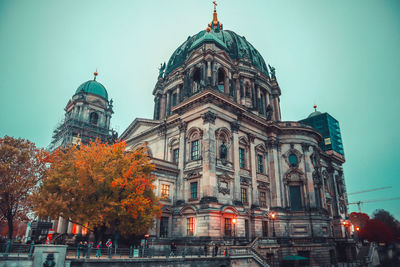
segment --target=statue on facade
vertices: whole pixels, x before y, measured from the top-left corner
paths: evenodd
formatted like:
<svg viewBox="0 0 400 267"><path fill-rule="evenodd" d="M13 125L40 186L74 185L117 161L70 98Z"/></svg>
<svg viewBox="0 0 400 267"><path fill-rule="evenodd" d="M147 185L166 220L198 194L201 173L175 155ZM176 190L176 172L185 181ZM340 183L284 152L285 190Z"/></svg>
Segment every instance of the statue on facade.
<svg viewBox="0 0 400 267"><path fill-rule="evenodd" d="M166 63L165 62L160 64L159 73L159 77L163 77L164 71L166 67Z"/></svg>
<svg viewBox="0 0 400 267"><path fill-rule="evenodd" d="M272 79L276 79L276 75L275 72L276 72L274 67L269 64L268 65L270 70L271 76Z"/></svg>
<svg viewBox="0 0 400 267"><path fill-rule="evenodd" d="M224 140L220 147L220 159L223 160L227 160L228 151L228 147L225 145L225 141Z"/></svg>

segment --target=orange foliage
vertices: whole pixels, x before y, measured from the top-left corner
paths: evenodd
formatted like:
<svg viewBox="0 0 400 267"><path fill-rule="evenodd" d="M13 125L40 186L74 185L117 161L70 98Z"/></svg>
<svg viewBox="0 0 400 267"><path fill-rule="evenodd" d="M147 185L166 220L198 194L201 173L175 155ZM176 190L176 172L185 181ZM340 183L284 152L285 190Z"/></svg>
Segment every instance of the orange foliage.
<svg viewBox="0 0 400 267"><path fill-rule="evenodd" d="M122 234L144 234L153 224L154 218L160 215L161 206L158 199L153 192L155 177L152 173L155 168L147 154L145 147L127 151L125 142L120 142L112 145L104 144L96 141L79 147L71 146L54 151L48 159L50 166L42 185L34 194L35 210L41 215L50 216L54 218L61 216L83 225L87 225L90 230L104 225L114 231L118 230Z"/></svg>

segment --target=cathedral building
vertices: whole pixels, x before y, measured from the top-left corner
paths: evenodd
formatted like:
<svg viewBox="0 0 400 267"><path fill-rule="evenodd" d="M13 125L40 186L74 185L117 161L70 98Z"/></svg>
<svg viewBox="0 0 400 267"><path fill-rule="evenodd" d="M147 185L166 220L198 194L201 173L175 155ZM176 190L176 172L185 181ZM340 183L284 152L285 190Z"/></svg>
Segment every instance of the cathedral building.
<svg viewBox="0 0 400 267"><path fill-rule="evenodd" d="M348 231L341 222L347 218L346 192L342 165L345 161L343 149L334 149L327 140L324 121L334 119L328 114L321 119L320 129L312 122L323 113L311 114L308 119L298 122L281 120L280 97L281 91L274 68L266 64L262 56L246 38L224 28L214 7L213 17L207 28L190 37L175 50L167 64L162 64L154 91L154 119L135 119L120 137L131 148L145 144L155 166L157 193L162 199L163 208L161 218L149 232L154 244L169 246L170 242L198 245L216 244L220 246L249 245L264 257L282 257L293 254L302 255L310 259L311 264L328 264L349 255Z"/></svg>

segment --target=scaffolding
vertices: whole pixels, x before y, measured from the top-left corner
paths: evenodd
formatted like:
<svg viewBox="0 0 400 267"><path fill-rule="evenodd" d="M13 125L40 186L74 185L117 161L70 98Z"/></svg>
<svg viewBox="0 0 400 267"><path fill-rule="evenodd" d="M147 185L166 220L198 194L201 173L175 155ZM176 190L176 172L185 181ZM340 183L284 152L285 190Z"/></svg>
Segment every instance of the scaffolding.
<svg viewBox="0 0 400 267"><path fill-rule="evenodd" d="M79 137L82 144L87 144L91 141L98 139L105 143L114 143L118 136L117 132L115 130L93 124L89 122L84 121L74 118L66 118L63 122L59 124L53 132L52 140L48 148L51 151L55 150L57 147L62 146L68 145L74 143L74 137Z"/></svg>

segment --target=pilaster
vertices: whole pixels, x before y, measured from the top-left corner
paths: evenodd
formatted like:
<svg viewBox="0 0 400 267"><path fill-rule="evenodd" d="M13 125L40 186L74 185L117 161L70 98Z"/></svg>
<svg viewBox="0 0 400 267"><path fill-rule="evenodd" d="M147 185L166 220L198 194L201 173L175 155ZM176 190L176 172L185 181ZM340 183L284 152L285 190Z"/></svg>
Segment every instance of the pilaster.
<svg viewBox="0 0 400 267"><path fill-rule="evenodd" d="M203 142L202 140L203 148L203 170L202 181L201 186L203 191L202 193L202 197L217 197L216 168L216 157L215 126L214 124L216 119L216 115L210 111L208 111L202 115L203 123Z"/></svg>
<svg viewBox="0 0 400 267"><path fill-rule="evenodd" d="M240 174L239 153L239 136L238 138L239 123L235 121L230 123L233 136L233 156L234 176L233 197L233 201L240 201Z"/></svg>

